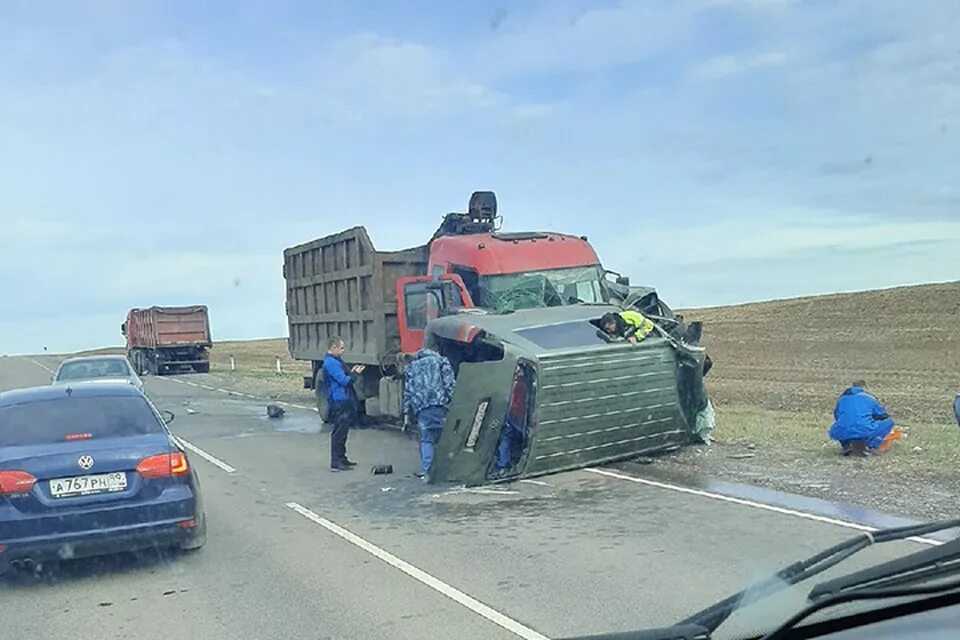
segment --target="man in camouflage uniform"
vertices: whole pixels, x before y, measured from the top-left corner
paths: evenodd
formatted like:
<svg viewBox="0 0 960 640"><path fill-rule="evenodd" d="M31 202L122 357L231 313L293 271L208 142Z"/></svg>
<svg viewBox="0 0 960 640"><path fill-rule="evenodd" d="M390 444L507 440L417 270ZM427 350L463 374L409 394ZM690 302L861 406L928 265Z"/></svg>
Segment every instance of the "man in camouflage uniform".
<svg viewBox="0 0 960 640"><path fill-rule="evenodd" d="M429 481L430 468L434 455L435 447L445 422L448 406L452 398L455 386L455 380L453 370L447 358L432 350L423 347L410 359L404 370L404 413L418 424L420 439L421 474L425 481Z"/></svg>

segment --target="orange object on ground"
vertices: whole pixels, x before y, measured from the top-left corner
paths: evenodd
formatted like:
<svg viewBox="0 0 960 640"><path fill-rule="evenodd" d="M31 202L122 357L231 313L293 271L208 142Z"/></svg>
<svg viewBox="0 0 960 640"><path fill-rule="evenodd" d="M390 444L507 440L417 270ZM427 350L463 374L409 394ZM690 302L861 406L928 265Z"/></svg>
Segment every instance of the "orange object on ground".
<svg viewBox="0 0 960 640"><path fill-rule="evenodd" d="M886 436L878 449L879 452L885 452L889 450L893 442L903 438L903 432L901 428L894 426Z"/></svg>

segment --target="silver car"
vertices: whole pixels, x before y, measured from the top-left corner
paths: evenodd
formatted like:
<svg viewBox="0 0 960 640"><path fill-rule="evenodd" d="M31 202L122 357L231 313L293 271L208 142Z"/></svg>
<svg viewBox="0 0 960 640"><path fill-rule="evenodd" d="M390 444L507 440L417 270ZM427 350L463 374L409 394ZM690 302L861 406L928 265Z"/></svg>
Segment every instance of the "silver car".
<svg viewBox="0 0 960 640"><path fill-rule="evenodd" d="M125 382L134 386L139 390L143 392L143 383L126 357L122 355L105 355L101 356L89 356L72 358L62 361L52 381L54 385L70 384L82 382Z"/></svg>

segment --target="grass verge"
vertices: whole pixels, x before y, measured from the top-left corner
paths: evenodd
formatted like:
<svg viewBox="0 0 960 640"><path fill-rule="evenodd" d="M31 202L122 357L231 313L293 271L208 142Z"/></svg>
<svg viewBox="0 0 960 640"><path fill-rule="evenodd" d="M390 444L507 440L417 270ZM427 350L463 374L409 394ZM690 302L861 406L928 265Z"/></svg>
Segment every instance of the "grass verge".
<svg viewBox="0 0 960 640"><path fill-rule="evenodd" d="M715 435L719 442L734 444L753 444L765 449L781 447L825 461L836 461L838 445L827 437L827 431L832 423L832 418L818 413L776 411L741 405L717 406L717 424ZM955 474L960 462L960 428L949 424L913 423L902 426L907 437L894 443L890 451L876 457L875 467L894 473L901 471L928 474Z"/></svg>

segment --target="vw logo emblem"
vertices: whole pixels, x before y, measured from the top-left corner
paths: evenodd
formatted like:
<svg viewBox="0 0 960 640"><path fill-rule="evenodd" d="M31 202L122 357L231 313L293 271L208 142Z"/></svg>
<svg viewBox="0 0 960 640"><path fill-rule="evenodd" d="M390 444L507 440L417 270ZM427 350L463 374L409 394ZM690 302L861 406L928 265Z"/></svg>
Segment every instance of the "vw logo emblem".
<svg viewBox="0 0 960 640"><path fill-rule="evenodd" d="M92 456L88 455L83 455L78 459L77 463L80 468L84 470L90 470L94 465L94 460Z"/></svg>

